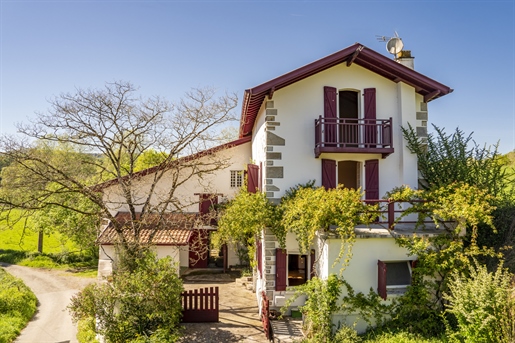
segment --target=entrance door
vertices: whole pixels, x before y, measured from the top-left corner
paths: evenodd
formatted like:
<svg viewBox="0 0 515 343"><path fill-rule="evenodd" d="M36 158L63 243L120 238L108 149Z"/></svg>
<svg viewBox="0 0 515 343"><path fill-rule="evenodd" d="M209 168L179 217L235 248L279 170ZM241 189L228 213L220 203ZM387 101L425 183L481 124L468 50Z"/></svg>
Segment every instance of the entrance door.
<svg viewBox="0 0 515 343"><path fill-rule="evenodd" d="M201 229L193 229L190 237L189 244L189 268L207 268L208 266L209 247L208 240L208 234L207 230Z"/></svg>
<svg viewBox="0 0 515 343"><path fill-rule="evenodd" d="M340 134L340 141L346 146L356 146L359 142L359 134L358 123L359 113L358 102L359 98L358 96L358 92L354 91L338 91L339 103L339 118L344 119L356 119L354 120L346 120L346 125L340 125L339 136Z"/></svg>

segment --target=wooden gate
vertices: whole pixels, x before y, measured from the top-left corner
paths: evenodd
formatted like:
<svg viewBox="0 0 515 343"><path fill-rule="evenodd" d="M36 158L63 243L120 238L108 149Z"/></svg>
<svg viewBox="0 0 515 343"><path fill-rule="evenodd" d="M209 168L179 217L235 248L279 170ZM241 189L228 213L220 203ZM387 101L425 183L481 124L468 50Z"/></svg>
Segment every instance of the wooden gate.
<svg viewBox="0 0 515 343"><path fill-rule="evenodd" d="M219 287L210 287L209 289L207 288L185 291L181 293L183 312L182 322L188 323L201 322L219 322Z"/></svg>
<svg viewBox="0 0 515 343"><path fill-rule="evenodd" d="M269 301L264 291L262 291L262 301L261 318L264 331L266 337L270 342L273 338L273 336L270 323L269 314L270 316L269 305Z"/></svg>

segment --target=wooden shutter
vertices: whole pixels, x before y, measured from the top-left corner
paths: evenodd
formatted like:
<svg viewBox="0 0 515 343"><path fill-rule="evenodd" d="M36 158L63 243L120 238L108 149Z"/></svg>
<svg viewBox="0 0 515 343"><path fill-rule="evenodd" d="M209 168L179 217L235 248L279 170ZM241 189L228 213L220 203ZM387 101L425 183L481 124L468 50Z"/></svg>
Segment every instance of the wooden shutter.
<svg viewBox="0 0 515 343"><path fill-rule="evenodd" d="M205 215L209 214L211 207L212 206L217 204L218 203L218 199L217 195L213 194L209 194L203 193L204 194L200 194L199 211L200 215Z"/></svg>
<svg viewBox="0 0 515 343"><path fill-rule="evenodd" d="M369 160L365 161L365 200L372 200L379 199L379 162L376 158L375 160Z"/></svg>
<svg viewBox="0 0 515 343"><path fill-rule="evenodd" d="M322 159L322 186L328 189L336 188L336 161L327 159Z"/></svg>
<svg viewBox="0 0 515 343"><path fill-rule="evenodd" d="M324 86L324 111L325 125L324 129L325 133L324 142L334 145L337 141L337 91L335 87Z"/></svg>
<svg viewBox="0 0 515 343"><path fill-rule="evenodd" d="M248 192L252 193L256 193L258 188L259 188L259 167L256 165L252 164L248 164L247 167L247 188Z"/></svg>
<svg viewBox="0 0 515 343"><path fill-rule="evenodd" d="M380 297L384 300L386 300L387 296L386 285L386 281L387 267L385 262L378 260L378 287L377 291Z"/></svg>
<svg viewBox="0 0 515 343"><path fill-rule="evenodd" d="M258 274L261 279L262 277L262 243L261 239L258 239L257 244L257 256L258 270Z"/></svg>
<svg viewBox="0 0 515 343"><path fill-rule="evenodd" d="M285 291L287 284L287 268L286 270L287 262L287 254L286 250L280 248L276 248L276 280L275 291Z"/></svg>
<svg viewBox="0 0 515 343"><path fill-rule="evenodd" d="M376 115L376 88L365 88L364 91L364 107L365 129L365 147L376 147L377 143L377 138Z"/></svg>
<svg viewBox="0 0 515 343"><path fill-rule="evenodd" d="M311 279L316 276L315 265L315 250L313 249L311 249L310 254L310 279Z"/></svg>

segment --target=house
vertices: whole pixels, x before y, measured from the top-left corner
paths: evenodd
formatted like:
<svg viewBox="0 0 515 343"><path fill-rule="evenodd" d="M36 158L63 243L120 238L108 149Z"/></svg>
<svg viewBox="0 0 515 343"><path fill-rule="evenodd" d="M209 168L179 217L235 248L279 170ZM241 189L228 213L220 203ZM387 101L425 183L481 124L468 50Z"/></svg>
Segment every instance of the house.
<svg viewBox="0 0 515 343"><path fill-rule="evenodd" d="M417 157L406 148L401 129L411 124L421 138L427 137L428 103L452 92L450 88L412 69L413 59L408 51L402 51L393 60L357 43L342 50L245 91L243 101L238 140L227 144L212 154L223 154L228 160L227 167L210 173L202 179L193 178L181 185L176 197L190 204L183 212L194 216L205 213L212 204L234 195L242 181L243 170L247 170L249 190L262 190L270 201L277 203L289 188L314 179L317 187L334 188L339 184L364 191L364 200L381 204L387 221L355 229L357 236L353 249L353 257L343 275L356 292L367 293L372 286L386 300L403 292L410 283L412 263L417 258L396 244L391 230L400 205L382 199L387 192L402 185L418 188ZM287 233L285 249L281 249L274 235L265 229L257 243L257 267L256 296L260 305L264 293L271 307L281 307L292 293L287 287L304 283L315 275L324 278L340 271L341 264L334 265L340 249L340 239L327 233L318 235L307 253L301 253L293 233ZM173 255L182 267L196 267L200 262L190 257L193 240L203 240L214 227L208 223L199 226L195 221L184 220L185 226L173 227L154 240L160 255ZM111 269L113 235L107 222L99 239L101 246L101 267L107 274ZM111 213L122 219L125 211L119 187L113 183L105 185L105 201L111 205ZM394 232L410 234L415 226L409 217L396 224ZM149 191L152 169L142 172L140 180L142 195ZM224 264L236 264L236 252L228 251L224 256ZM158 192L166 193L168 181L166 177L158 184ZM207 158L210 153L187 158ZM292 306L300 305L305 299L299 298ZM335 325L345 318L334 316Z"/></svg>
<svg viewBox="0 0 515 343"><path fill-rule="evenodd" d="M450 88L412 69L413 59L409 51L402 51L395 61L357 43L342 50L245 91L240 126L240 138L252 137L252 155L260 188L270 200L277 203L288 188L316 179L316 185L334 189L338 184L364 191L364 201L375 201L383 205L387 220L372 226L355 228L357 239L353 248L353 257L343 275L356 292L367 293L372 286L385 300L403 292L411 279L411 268L416 256L409 256L408 251L396 245L390 230L398 208L382 199L386 192L404 184L416 189L418 185L417 157L406 148L401 129L411 124L421 138L427 137L428 103L452 92ZM281 249L275 237L266 229L258 243L257 255L258 265L256 292L258 299L265 293L271 307L281 307L292 293L286 287L304 283L314 275L325 279L332 273L339 273L342 264L333 265L340 249L340 240L336 237L318 237L308 253L302 254L293 233L287 234L285 250ZM412 233L415 224L407 222L409 218L396 225L396 232ZM336 324L345 318L336 316L332 319ZM299 298L292 306L303 304L304 299ZM358 330L364 330L362 323Z"/></svg>
<svg viewBox="0 0 515 343"><path fill-rule="evenodd" d="M162 199L169 199L169 184L179 184L173 195L174 206L182 211L165 212L160 220L162 226L156 231L157 213L145 216L145 222L141 223L140 242L154 245L158 257L170 256L182 269L195 268L227 267L240 264L237 248L233 246L225 247L220 251L211 250L209 244L210 233L216 230L214 219L209 214L212 207L234 196L244 182L244 173L250 160L251 137L246 137L201 152L195 155L183 157L174 162L181 165L177 168L172 167L166 170L161 179L156 184L154 177L160 166L144 170L134 175L133 195L134 199L144 199L149 193L150 187L156 186L149 206L158 209L161 205ZM118 236L111 221L105 220L101 228L97 242L100 248L98 274L100 278L110 275L117 260L115 246ZM103 193L103 198L113 218L122 225L130 223L127 203L124 199L122 191L116 179L97 186ZM141 203L135 208L136 213L141 213L143 201L134 200L134 203ZM189 168L198 168L194 173ZM124 237L132 237L129 233Z"/></svg>

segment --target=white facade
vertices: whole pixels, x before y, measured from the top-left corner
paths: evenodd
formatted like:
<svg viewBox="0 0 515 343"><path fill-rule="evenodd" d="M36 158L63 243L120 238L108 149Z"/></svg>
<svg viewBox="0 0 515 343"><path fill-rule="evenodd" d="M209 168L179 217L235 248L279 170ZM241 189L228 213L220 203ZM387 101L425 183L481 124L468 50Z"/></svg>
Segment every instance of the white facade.
<svg viewBox="0 0 515 343"><path fill-rule="evenodd" d="M255 164L263 166L261 175L264 193L276 204L289 188L315 180L315 186L323 186L322 159L336 161L337 168L356 168L353 180L362 191L368 190L365 161L378 160L378 200L394 188L406 185L413 189L418 189L418 178L417 157L408 150L400 128L411 125L421 139L427 136L427 102L453 91L449 88L375 53L368 53L364 64L352 63L364 47L357 45L341 51L246 91L245 103L249 104L249 109L243 109L242 118L252 118L252 126L243 124L239 133L252 135L252 157ZM332 87L343 96L336 95L336 110L340 108L340 99L351 93L357 103L357 119L365 119L365 90L373 89L375 96L374 120L391 119L393 152L383 154L380 150L368 149L349 151L322 152L319 157L315 157L315 120L326 115L327 104L324 87ZM256 294L259 300L263 290L273 307L281 307L293 292L281 289L277 282L283 267L279 268L277 259L286 260L286 286L293 286L297 281L290 268L298 269L309 280L310 272L305 269L313 265L318 277L325 279L332 273L339 275L342 270L341 262L334 264L340 251L341 242L338 238L317 239L311 247L311 251L300 253L294 234L288 232L285 250L278 252L280 247L270 230L265 230L262 239L262 272L256 283ZM371 228L373 234L359 235L352 249L352 260L341 275L358 292L368 293L370 289L378 290L378 261L389 263L391 267L411 273L410 261L417 259L404 248L399 247L387 229ZM261 95L263 99L259 108L251 101ZM336 170L337 184L342 182L346 175L340 175ZM364 331L364 323L358 323L358 331ZM291 306L301 305L304 299L300 299ZM344 317L334 316L335 324ZM338 58L342 60L338 63L333 62ZM369 64L378 63L378 68Z"/></svg>
<svg viewBox="0 0 515 343"><path fill-rule="evenodd" d="M192 213L199 213L199 194L218 194L218 203L233 198L239 189L235 184L231 185L231 170L242 174L251 158L251 142L241 144L220 150L213 155L209 155L199 158L200 162L205 164L209 167L210 161L223 161L224 167L217 170L188 178L189 168L182 170L183 177L186 181L176 189L174 196L181 204L180 208L181 212ZM157 244L155 248L158 258L169 256L182 268L188 268L190 260L188 245ZM119 212L129 211L127 205L120 193L119 187L115 184L104 189L104 201L109 205L112 216ZM110 275L116 262L116 256L113 245L106 244L100 246L99 261L99 277L104 277ZM151 202L153 206L158 206L159 202L168 196L173 175L169 171L158 183ZM136 201L147 198L154 174L142 176L134 190L134 197ZM227 266L240 264L235 247L229 245L227 251ZM215 229L209 226L203 228L211 230ZM141 211L141 205L135 211Z"/></svg>

